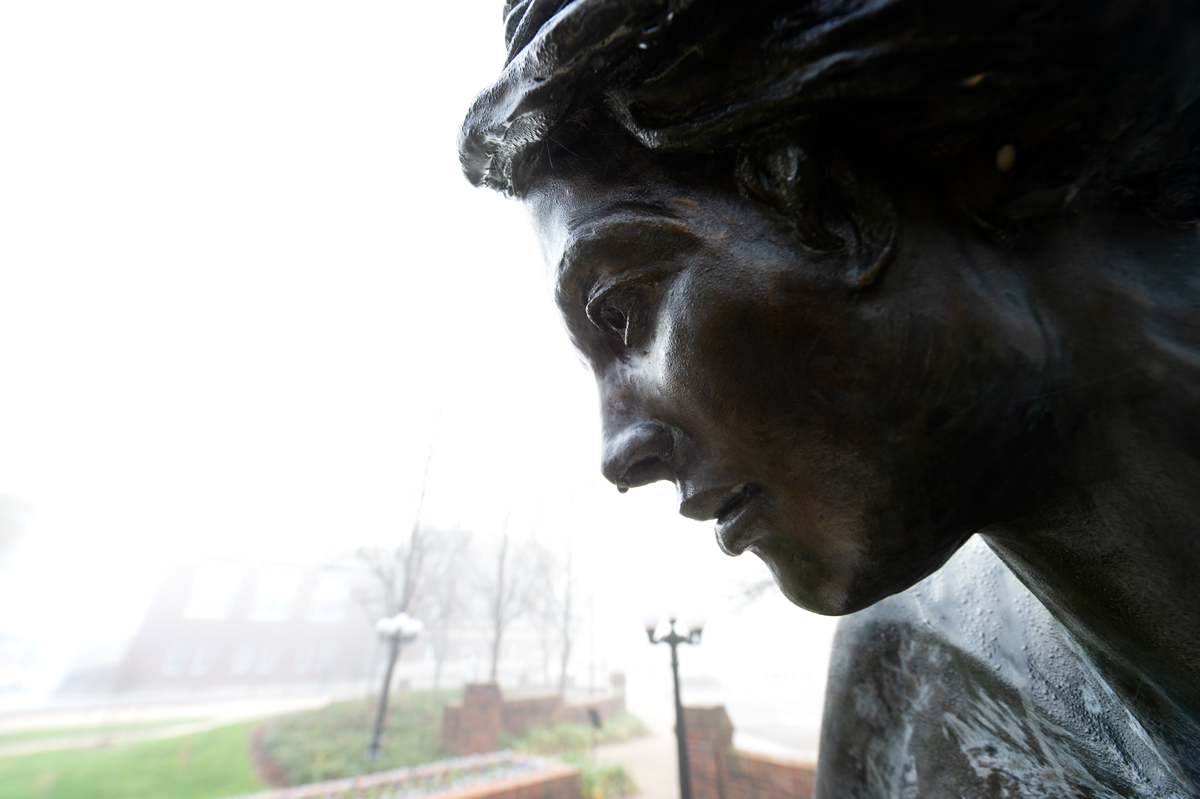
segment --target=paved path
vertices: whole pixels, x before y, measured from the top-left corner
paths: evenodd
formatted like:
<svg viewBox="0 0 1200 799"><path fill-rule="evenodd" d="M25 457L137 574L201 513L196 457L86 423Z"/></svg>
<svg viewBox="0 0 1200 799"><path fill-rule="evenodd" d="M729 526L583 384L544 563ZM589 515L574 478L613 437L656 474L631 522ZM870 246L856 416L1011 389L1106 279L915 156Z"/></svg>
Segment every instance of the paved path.
<svg viewBox="0 0 1200 799"><path fill-rule="evenodd" d="M330 697L301 697L171 704L126 707L118 705L88 710L40 711L0 717L0 733L62 729L71 731L61 736L41 737L0 745L0 757L55 751L93 749L136 741L176 737L204 731L230 724L323 706L329 703Z"/></svg>
<svg viewBox="0 0 1200 799"><path fill-rule="evenodd" d="M634 778L640 789L635 799L679 799L676 742L673 734L656 733L649 736L621 743L597 746L597 760L616 763L625 767Z"/></svg>

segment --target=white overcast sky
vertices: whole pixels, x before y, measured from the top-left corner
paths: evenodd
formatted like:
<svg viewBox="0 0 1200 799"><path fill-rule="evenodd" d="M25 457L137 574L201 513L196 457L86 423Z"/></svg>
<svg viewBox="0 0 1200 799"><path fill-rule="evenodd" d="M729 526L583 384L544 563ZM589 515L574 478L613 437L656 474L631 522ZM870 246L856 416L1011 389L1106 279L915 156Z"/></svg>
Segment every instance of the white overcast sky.
<svg viewBox="0 0 1200 799"><path fill-rule="evenodd" d="M513 530L560 545L570 536L597 592L598 623L614 661L654 657L637 627L644 609L700 609L713 617L709 639L690 661L726 680L773 670L821 674L831 624L773 598L737 614L729 597L739 583L765 575L758 561L721 556L708 526L680 519L668 485L620 495L599 476L595 386L564 336L549 296L541 257L518 204L470 187L458 172L456 128L472 96L497 74L503 61L501 0L458 2L45 2L0 4L0 492L25 503L29 535L0 576L0 631L60 630L66 640L126 635L160 565L185 556L309 556L397 539L412 522L427 454L433 450L425 520L495 534L509 513Z"/></svg>

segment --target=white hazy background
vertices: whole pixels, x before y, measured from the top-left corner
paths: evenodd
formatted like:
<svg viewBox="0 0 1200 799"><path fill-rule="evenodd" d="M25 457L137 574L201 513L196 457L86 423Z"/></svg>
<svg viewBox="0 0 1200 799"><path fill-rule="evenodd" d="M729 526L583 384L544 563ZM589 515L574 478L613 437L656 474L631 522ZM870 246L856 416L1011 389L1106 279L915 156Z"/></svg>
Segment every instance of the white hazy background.
<svg viewBox="0 0 1200 799"><path fill-rule="evenodd" d="M561 547L570 539L596 607L594 644L609 668L628 670L636 710L669 717L667 650L647 645L639 620L648 610L708 613L704 644L682 652L684 674L716 680L738 724L738 702L778 714L818 712L832 624L770 594L746 607L738 590L767 574L757 560L720 555L709 527L677 516L673 488L662 484L622 495L598 476L599 436L594 383L567 342L553 307L540 254L518 203L470 187L458 171L455 134L471 98L499 72L504 58L500 0L461 2L17 2L0 4L0 491L24 504L27 535L0 566L0 632L36 637L64 664L81 643L130 636L167 563L187 557L308 557L398 541L413 521L427 455L433 449L423 521L495 534L511 512L510 530Z"/></svg>

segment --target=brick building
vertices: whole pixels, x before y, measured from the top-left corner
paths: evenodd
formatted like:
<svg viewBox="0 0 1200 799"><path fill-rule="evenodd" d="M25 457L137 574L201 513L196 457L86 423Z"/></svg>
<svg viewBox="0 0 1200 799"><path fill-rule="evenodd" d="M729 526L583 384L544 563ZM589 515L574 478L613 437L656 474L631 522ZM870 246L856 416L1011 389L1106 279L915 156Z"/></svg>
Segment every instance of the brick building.
<svg viewBox="0 0 1200 799"><path fill-rule="evenodd" d="M363 575L353 568L313 564L222 560L179 564L172 568L151 604L143 621L116 668L104 679L107 690L120 694L242 694L267 689L290 692L351 690L364 685L372 675L377 640L368 614L353 600ZM69 693L73 679L69 677L62 690ZM89 682L76 674L75 681Z"/></svg>
<svg viewBox="0 0 1200 799"><path fill-rule="evenodd" d="M351 558L340 564L248 561L230 558L177 564L169 570L132 640L105 645L104 652L81 651L56 692L58 700L116 695L139 700L239 697L262 694L344 694L375 689L382 676L382 648L360 598L378 590L371 577ZM395 674L396 683L414 688L457 685L487 676L491 633L480 613L464 608L442 631L430 625L417 641L404 647ZM498 672L503 684L529 686L556 680L558 674L545 674L546 657L538 630L520 618L505 631ZM442 642L442 666L436 663L435 641Z"/></svg>

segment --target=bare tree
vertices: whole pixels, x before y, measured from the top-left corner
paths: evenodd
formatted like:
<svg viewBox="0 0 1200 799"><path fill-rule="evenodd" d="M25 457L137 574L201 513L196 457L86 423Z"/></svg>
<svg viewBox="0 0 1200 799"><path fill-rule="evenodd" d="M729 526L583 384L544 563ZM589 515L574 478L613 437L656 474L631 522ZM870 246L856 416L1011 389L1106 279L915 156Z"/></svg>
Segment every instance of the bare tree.
<svg viewBox="0 0 1200 799"><path fill-rule="evenodd" d="M775 588L776 584L773 578L767 578L751 581L745 581L739 588L736 595L741 601L741 607L747 606L761 597L771 589Z"/></svg>
<svg viewBox="0 0 1200 799"><path fill-rule="evenodd" d="M491 637L491 658L489 678L494 683L497 679L499 662L504 634L512 622L527 609L527 583L521 565L521 552L513 553L507 528L508 524L506 520L492 571L481 579L481 595L489 622Z"/></svg>
<svg viewBox="0 0 1200 799"><path fill-rule="evenodd" d="M569 540L563 574L561 598L561 610L559 632L560 659L559 668L558 692L564 695L566 688L568 667L576 634L578 630L578 619L574 601L573 548Z"/></svg>
<svg viewBox="0 0 1200 799"><path fill-rule="evenodd" d="M426 592L424 614L435 663L433 687L438 687L450 640L450 632L456 618L463 608L465 598L462 594L463 583L461 576L469 554L470 534L458 529L437 535L438 543L428 569L428 588Z"/></svg>
<svg viewBox="0 0 1200 799"><path fill-rule="evenodd" d="M526 594L526 612L531 619L538 636L542 663L542 679L545 686L551 686L551 669L550 662L557 647L560 610L560 603L556 585L559 566L557 559L549 549L539 543L531 542L528 548L526 569L529 588Z"/></svg>
<svg viewBox="0 0 1200 799"><path fill-rule="evenodd" d="M427 457L417 508L407 539L392 549L381 547L366 547L358 549L357 556L373 579L369 588L357 597L372 621L416 610L425 565L435 536L420 523L432 456L432 448ZM396 662L399 658L401 638L393 635L386 650L383 683L381 688L374 735L368 757L377 757L380 737Z"/></svg>
<svg viewBox="0 0 1200 799"><path fill-rule="evenodd" d="M363 547L358 550L357 557L372 577L370 589L358 597L372 621L381 616L393 616L398 613L414 611L419 594L423 569L435 538L432 531L424 528L420 522L428 480L429 467L432 456L431 450L427 459L416 512L407 539L392 549L384 547Z"/></svg>
<svg viewBox="0 0 1200 799"><path fill-rule="evenodd" d="M418 528L405 542L392 549L384 547L362 547L356 552L357 558L371 576L370 587L359 593L359 600L372 620L382 616L391 616L414 609L422 576L421 571L428 554L428 531Z"/></svg>
<svg viewBox="0 0 1200 799"><path fill-rule="evenodd" d="M525 613L531 620L538 636L542 663L543 684L548 687L556 682L559 693L565 692L569 663L572 656L580 622L572 562L573 558L572 547L569 541L563 561L546 547L536 542L531 542L524 548L521 572L525 586ZM556 674L552 679L551 659L557 659L554 668Z"/></svg>

